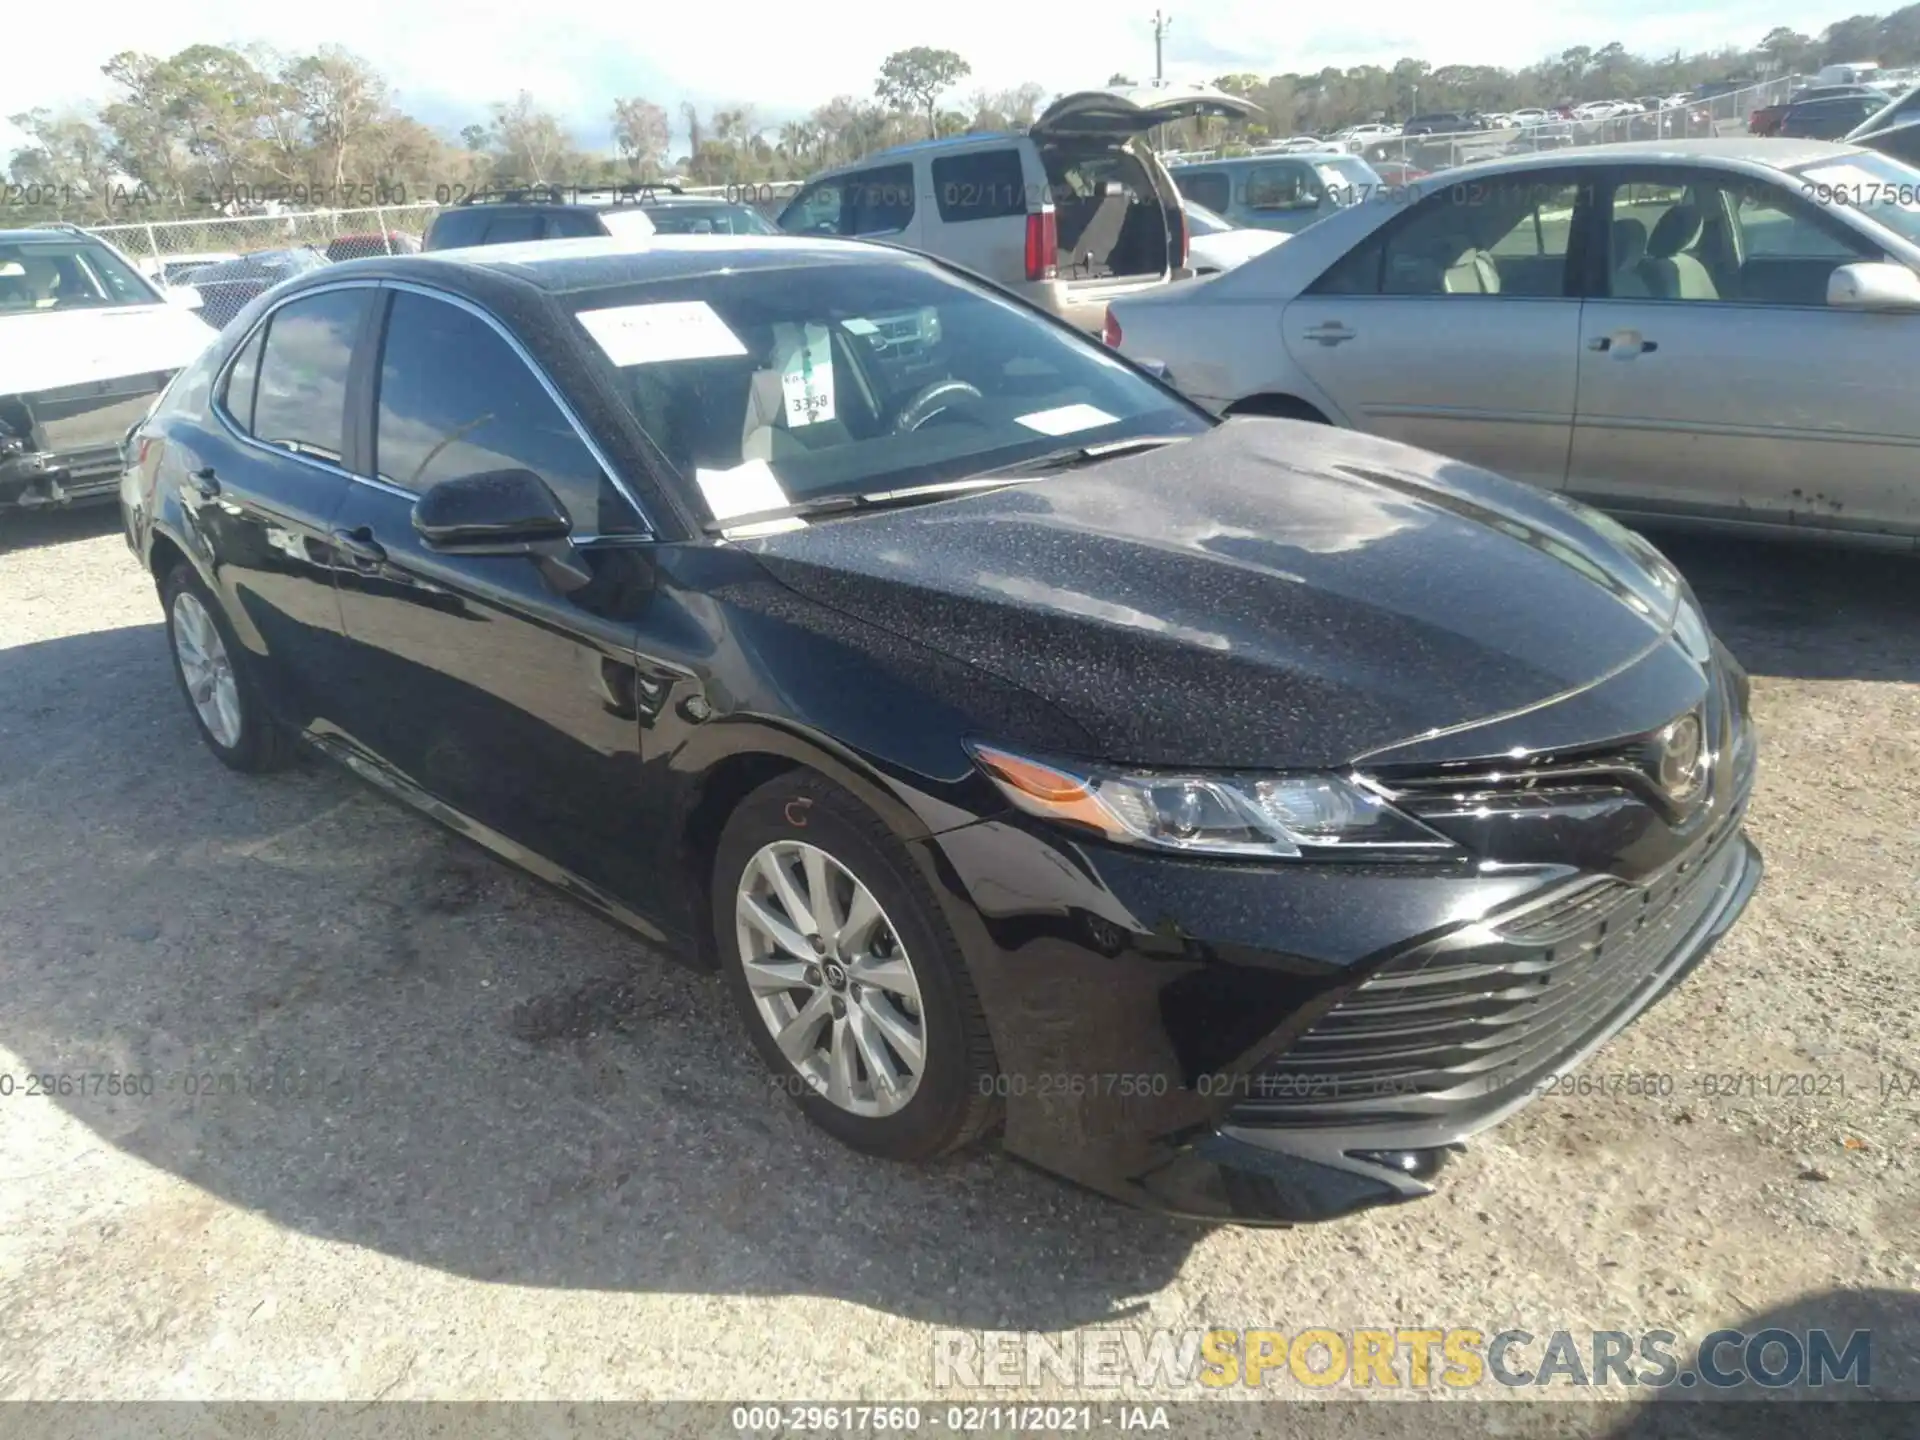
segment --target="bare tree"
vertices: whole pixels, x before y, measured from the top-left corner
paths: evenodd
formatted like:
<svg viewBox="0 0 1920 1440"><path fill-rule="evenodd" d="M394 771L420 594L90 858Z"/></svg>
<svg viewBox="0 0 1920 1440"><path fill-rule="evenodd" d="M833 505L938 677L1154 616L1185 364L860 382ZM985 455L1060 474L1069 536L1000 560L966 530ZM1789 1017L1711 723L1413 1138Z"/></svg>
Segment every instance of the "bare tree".
<svg viewBox="0 0 1920 1440"><path fill-rule="evenodd" d="M670 123L666 109L643 98L635 96L615 100L613 110L613 135L620 154L626 162L632 178L651 177L663 170L670 139Z"/></svg>

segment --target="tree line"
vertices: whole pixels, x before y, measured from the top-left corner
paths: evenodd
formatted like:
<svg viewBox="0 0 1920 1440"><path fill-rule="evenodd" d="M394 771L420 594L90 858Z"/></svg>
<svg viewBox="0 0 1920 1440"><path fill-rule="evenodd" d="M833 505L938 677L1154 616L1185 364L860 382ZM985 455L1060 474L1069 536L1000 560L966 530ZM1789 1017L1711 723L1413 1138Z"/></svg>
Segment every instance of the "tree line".
<svg viewBox="0 0 1920 1440"><path fill-rule="evenodd" d="M102 66L107 96L89 108L31 111L8 118L30 141L7 159L4 224L36 219L158 219L254 209L262 195L325 208L387 203L509 185L595 185L677 178L696 185L788 181L891 145L936 135L1024 128L1041 112L1048 92L1033 82L1002 90L965 87L972 67L954 51L915 46L885 57L869 95L838 94L799 118L777 118L748 103L707 109L683 102L675 114L645 95L615 97L605 116L605 148L586 152L566 122L527 93L486 106L484 115L452 135L408 115L379 71L343 46L290 56L262 47L195 44L165 58L125 51ZM1752 47L1654 57L1629 52L1622 43L1572 48L1519 70L1419 61L1302 73L1224 75L1214 82L1259 104L1265 117L1250 122L1197 121L1166 127L1158 138L1166 146L1235 145L1373 120L1402 121L1417 110L1489 110L1683 91L1704 82L1804 72L1830 61L1874 59L1888 66L1920 63L1920 3L1883 16L1849 17L1814 37L1777 27Z"/></svg>

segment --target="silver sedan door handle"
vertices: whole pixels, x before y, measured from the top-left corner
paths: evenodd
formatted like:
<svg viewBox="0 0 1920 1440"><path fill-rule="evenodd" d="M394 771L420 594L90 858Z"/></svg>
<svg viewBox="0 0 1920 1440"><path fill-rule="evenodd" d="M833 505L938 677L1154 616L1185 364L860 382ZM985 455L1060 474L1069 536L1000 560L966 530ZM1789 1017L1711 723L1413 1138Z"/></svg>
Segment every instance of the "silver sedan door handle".
<svg viewBox="0 0 1920 1440"><path fill-rule="evenodd" d="M1357 333L1341 322L1331 320L1309 329L1305 333L1305 338L1329 347L1357 337Z"/></svg>

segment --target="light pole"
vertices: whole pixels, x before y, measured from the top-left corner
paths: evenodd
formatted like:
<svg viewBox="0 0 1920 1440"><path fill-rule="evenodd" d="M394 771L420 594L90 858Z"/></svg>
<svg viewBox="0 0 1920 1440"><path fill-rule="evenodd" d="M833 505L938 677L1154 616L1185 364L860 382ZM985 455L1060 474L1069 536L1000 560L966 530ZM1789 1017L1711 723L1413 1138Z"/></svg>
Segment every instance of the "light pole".
<svg viewBox="0 0 1920 1440"><path fill-rule="evenodd" d="M1155 48L1155 84L1164 84L1163 51L1164 35L1171 25L1171 17L1164 15L1157 9L1153 21Z"/></svg>

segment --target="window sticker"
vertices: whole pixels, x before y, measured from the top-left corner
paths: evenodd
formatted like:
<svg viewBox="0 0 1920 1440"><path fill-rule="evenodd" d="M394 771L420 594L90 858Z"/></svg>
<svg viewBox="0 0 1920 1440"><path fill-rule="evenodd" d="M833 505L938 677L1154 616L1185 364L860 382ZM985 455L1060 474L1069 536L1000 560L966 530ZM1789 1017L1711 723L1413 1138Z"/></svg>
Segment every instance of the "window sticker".
<svg viewBox="0 0 1920 1440"><path fill-rule="evenodd" d="M788 357L783 368L782 381L787 428L793 429L834 420L835 414L834 378L829 330L825 326L808 323L804 328L804 340L795 334L782 335ZM790 331L795 327L781 327Z"/></svg>
<svg viewBox="0 0 1920 1440"><path fill-rule="evenodd" d="M754 459L729 469L695 469L695 480L715 518L724 522L732 517L782 509L789 505L789 498L768 463L762 459Z"/></svg>
<svg viewBox="0 0 1920 1440"><path fill-rule="evenodd" d="M576 317L615 366L625 366L683 360L746 355L747 349L705 301L688 301L621 306L580 312Z"/></svg>
<svg viewBox="0 0 1920 1440"><path fill-rule="evenodd" d="M841 322L843 328L851 334L866 336L878 333L878 326L870 320L863 317L849 317Z"/></svg>
<svg viewBox="0 0 1920 1440"><path fill-rule="evenodd" d="M1085 404L1075 404L1016 417L1017 423L1046 435L1061 436L1112 423L1117 418L1093 406Z"/></svg>

